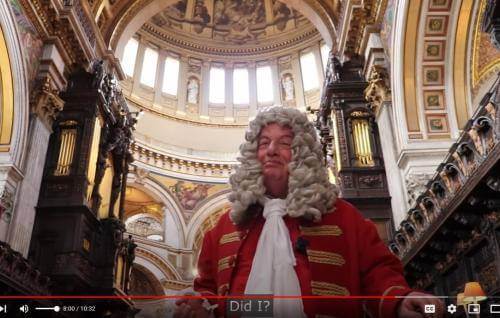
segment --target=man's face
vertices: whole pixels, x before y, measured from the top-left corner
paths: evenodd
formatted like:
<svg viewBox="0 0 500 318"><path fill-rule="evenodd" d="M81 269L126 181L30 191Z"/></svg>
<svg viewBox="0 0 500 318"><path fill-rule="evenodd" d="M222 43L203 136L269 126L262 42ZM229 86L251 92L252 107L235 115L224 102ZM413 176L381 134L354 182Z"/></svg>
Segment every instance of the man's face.
<svg viewBox="0 0 500 318"><path fill-rule="evenodd" d="M292 129L286 126L281 126L275 122L264 127L261 131L258 140L258 148L257 155L258 159L262 165L263 171L264 179L268 181L288 181L288 164L292 158L292 154L291 147L294 135Z"/></svg>

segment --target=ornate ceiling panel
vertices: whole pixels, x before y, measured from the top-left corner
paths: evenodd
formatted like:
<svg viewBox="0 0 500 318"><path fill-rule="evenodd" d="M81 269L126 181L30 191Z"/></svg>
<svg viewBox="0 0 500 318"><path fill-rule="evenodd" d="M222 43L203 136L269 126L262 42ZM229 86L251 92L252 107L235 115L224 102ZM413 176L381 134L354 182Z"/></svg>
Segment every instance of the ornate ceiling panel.
<svg viewBox="0 0 500 318"><path fill-rule="evenodd" d="M142 28L173 45L188 49L211 54L224 55L243 55L264 53L291 46L313 36L319 34L312 24L302 15L282 2L274 0L260 0L256 1L246 0L239 1L231 0L198 0L194 2L182 0L169 6L161 12L153 16Z"/></svg>

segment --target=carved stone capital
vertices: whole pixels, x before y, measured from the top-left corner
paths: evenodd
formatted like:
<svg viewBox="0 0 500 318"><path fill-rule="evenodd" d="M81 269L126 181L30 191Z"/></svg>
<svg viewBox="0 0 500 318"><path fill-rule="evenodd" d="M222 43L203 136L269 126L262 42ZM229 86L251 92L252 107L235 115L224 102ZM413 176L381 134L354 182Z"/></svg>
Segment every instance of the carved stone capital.
<svg viewBox="0 0 500 318"><path fill-rule="evenodd" d="M370 109L377 115L383 103L391 100L391 93L389 76L386 70L383 66L373 64L369 72L368 81L368 85L364 92L365 98L369 103Z"/></svg>
<svg viewBox="0 0 500 318"><path fill-rule="evenodd" d="M56 117L59 112L63 110L64 105L64 101L58 96L59 92L58 90L53 88L51 79L48 75L39 79L36 85L30 102L31 106L31 111L41 118L50 130L51 129L52 123Z"/></svg>

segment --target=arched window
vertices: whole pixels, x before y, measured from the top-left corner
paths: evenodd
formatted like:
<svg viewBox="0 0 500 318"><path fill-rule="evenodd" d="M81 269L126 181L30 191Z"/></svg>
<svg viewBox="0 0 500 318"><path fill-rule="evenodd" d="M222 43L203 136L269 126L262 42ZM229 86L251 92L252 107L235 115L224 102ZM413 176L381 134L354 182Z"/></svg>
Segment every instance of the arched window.
<svg viewBox="0 0 500 318"><path fill-rule="evenodd" d="M144 56L142 69L140 81L143 84L153 88L155 85L156 71L158 56L158 51L150 48L146 48Z"/></svg>
<svg viewBox="0 0 500 318"><path fill-rule="evenodd" d="M127 43L124 49L124 52L122 60L122 64L123 70L125 74L131 77L133 77L136 59L138 47L138 43L139 44L137 40L133 38L131 38Z"/></svg>
<svg viewBox="0 0 500 318"><path fill-rule="evenodd" d="M233 100L234 104L249 104L249 83L248 70L245 68L235 68L233 72Z"/></svg>
<svg viewBox="0 0 500 318"><path fill-rule="evenodd" d="M309 52L301 55L300 60L302 75L303 85L305 91L313 90L319 87L317 70L316 65L316 61L314 56L312 52Z"/></svg>
<svg viewBox="0 0 500 318"><path fill-rule="evenodd" d="M225 103L225 69L220 67L212 67L210 70L210 76L209 99L209 103Z"/></svg>
<svg viewBox="0 0 500 318"><path fill-rule="evenodd" d="M257 101L260 103L268 103L273 101L274 99L273 87L271 67L269 66L263 66L257 68L256 72L257 88Z"/></svg>
<svg viewBox="0 0 500 318"><path fill-rule="evenodd" d="M177 95L178 84L179 74L179 60L171 57L167 57L165 61L162 90L165 93L172 95Z"/></svg>

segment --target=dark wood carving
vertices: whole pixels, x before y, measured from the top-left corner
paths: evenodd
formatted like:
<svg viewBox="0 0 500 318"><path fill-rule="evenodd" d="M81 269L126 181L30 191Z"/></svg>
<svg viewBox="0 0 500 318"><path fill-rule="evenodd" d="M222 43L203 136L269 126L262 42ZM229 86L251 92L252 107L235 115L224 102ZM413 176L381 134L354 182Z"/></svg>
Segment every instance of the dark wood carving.
<svg viewBox="0 0 500 318"><path fill-rule="evenodd" d="M318 129L327 163L336 163L338 158L340 162L340 167L333 166L343 198L353 202L368 218L375 218L384 222L387 229L392 229L392 216L385 172L381 151L377 125L372 112L365 101L364 93L367 83L361 74L363 62L359 56L343 63L332 53L329 57L320 105L315 122ZM354 119L365 119L369 126L370 144L374 164L369 166L359 166L356 162L352 125ZM334 124L338 133L334 141ZM339 153L335 151L334 143L338 144Z"/></svg>
<svg viewBox="0 0 500 318"><path fill-rule="evenodd" d="M131 238L124 238L125 227L121 218L114 215L114 210L123 211L126 178L132 158L129 148L132 141L132 132L136 120L130 111L118 87L113 73L109 72L102 61L94 62L91 73L81 69L72 74L70 87L62 96L66 106L54 123L54 132L50 140L36 217L29 259L39 267L41 272L49 276L54 282L50 292L60 295L96 294L126 296L130 279L132 262L135 256L135 244ZM72 122L77 132L73 160L68 174L63 175L54 173L58 160L61 141L59 134L60 123ZM119 301L109 302L100 307L102 311L108 311L117 317L125 317L136 311L131 301L124 298ZM95 133L101 133L93 185L90 183L89 168L92 164L91 148ZM102 199L99 193L110 193L110 201L108 214L103 216L98 213ZM109 189L104 189L102 181L106 171L108 159L112 164L112 184ZM95 124L99 115L101 126Z"/></svg>
<svg viewBox="0 0 500 318"><path fill-rule="evenodd" d="M500 136L499 131L500 79L495 84L482 101L474 117L470 119L462 134L451 148L443 163L439 167L425 190L410 210L390 245L391 251L400 257L404 263L407 279L413 287L431 291L438 290L444 294L452 296L462 291L466 281L479 281L489 296L498 296L500 292L500 261L499 242L500 234Z"/></svg>

